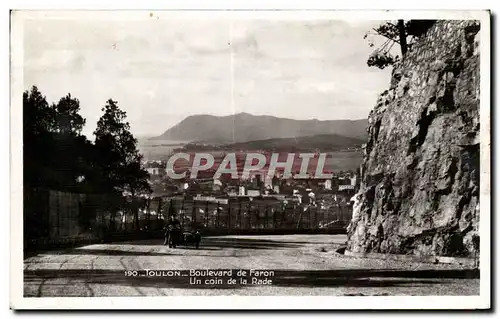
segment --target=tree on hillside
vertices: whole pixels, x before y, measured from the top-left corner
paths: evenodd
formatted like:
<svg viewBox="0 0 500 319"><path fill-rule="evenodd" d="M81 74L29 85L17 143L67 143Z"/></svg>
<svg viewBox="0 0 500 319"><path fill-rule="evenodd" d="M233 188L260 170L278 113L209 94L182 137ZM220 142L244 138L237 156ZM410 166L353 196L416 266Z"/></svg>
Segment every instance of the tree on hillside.
<svg viewBox="0 0 500 319"><path fill-rule="evenodd" d="M126 113L119 108L116 101L109 99L102 110L104 113L99 120L95 132L95 145L101 161L101 172L104 178L102 186L104 191L113 193L130 195L133 203L135 198L139 195L151 193L151 189L148 182L149 174L141 166L142 157L137 148L137 140L130 131L130 126L126 119ZM138 213L138 207L132 207L135 219L136 228L139 228Z"/></svg>
<svg viewBox="0 0 500 319"><path fill-rule="evenodd" d="M78 99L74 98L69 93L60 99L57 104L52 105L53 122L51 126L51 130L55 141L54 157L54 161L53 165L63 185L70 190L78 192L93 192L97 184L91 185L92 179L88 179L92 175L92 171L95 167L94 146L81 132L86 122L84 118L79 114L80 110L80 103Z"/></svg>
<svg viewBox="0 0 500 319"><path fill-rule="evenodd" d="M64 97L60 99L58 103L52 106L53 110L54 118L54 131L59 133L66 134L80 135L86 121L79 113L80 109L80 103L78 99L71 97L71 94L69 94Z"/></svg>
<svg viewBox="0 0 500 319"><path fill-rule="evenodd" d="M72 98L70 94L60 99L59 103L50 105L37 87L33 86L31 90L23 92L24 176L25 187L42 187L55 190L81 191L81 182L92 168L91 156L93 151L93 144L80 134L85 122L84 118L79 114L80 108L78 99ZM91 185L86 185L87 191Z"/></svg>
<svg viewBox="0 0 500 319"><path fill-rule="evenodd" d="M54 118L53 110L50 108L45 96L43 96L36 86L33 86L30 91L25 91L23 94L23 129L26 137L31 137L34 135L39 135L44 133L50 131Z"/></svg>
<svg viewBox="0 0 500 319"><path fill-rule="evenodd" d="M396 21L388 21L382 24L365 34L364 39L368 38L370 36L380 36L386 39L380 47L375 49L369 57L367 61L368 66L374 66L383 69L401 60L412 47L416 40L420 37L434 24L436 20L411 20L405 21L400 19ZM398 55L395 56L390 52L395 44L399 45L401 53L401 57ZM375 45L373 39L369 39L369 46L374 47Z"/></svg>
<svg viewBox="0 0 500 319"><path fill-rule="evenodd" d="M60 100L59 103L50 105L37 87L33 86L29 91L23 92L23 186L25 202L24 211L26 238L37 238L47 235L48 227L48 221L39 205L46 205L44 199L41 203L39 194L48 194L44 191L51 190L84 193L95 192L97 184L92 183L97 180L89 177L100 175L96 171L96 164L99 159L96 155L94 146L81 132L85 121L79 114L80 109L78 100L73 98L69 94ZM83 208L79 215L79 222L86 230L95 216L95 211Z"/></svg>
<svg viewBox="0 0 500 319"><path fill-rule="evenodd" d="M44 172L43 168L47 163L49 159L47 147L50 139L50 127L53 120L52 110L44 97L35 85L31 90L23 92L23 133L24 173L23 175L25 188L40 186L47 183L48 177Z"/></svg>

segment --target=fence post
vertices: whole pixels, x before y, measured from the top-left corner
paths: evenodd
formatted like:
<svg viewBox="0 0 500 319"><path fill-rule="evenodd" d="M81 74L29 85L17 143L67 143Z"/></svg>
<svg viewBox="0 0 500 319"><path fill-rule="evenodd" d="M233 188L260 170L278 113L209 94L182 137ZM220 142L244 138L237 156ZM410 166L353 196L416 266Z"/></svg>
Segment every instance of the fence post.
<svg viewBox="0 0 500 319"><path fill-rule="evenodd" d="M209 215L209 202L207 199L206 204L206 208L205 217L204 215L205 223L204 223L208 228L209 217L208 219Z"/></svg>
<svg viewBox="0 0 500 319"><path fill-rule="evenodd" d="M151 199L148 194L147 200L146 215L147 216L145 216L147 220L147 223L146 223L148 231L150 228L150 206L151 202L150 204Z"/></svg>
<svg viewBox="0 0 500 319"><path fill-rule="evenodd" d="M220 218L220 205L219 201L217 201L216 216L216 220L215 227L218 228L219 228Z"/></svg>
<svg viewBox="0 0 500 319"><path fill-rule="evenodd" d="M242 227L242 205L241 200L239 200L239 204L238 217L238 223L240 230Z"/></svg>
<svg viewBox="0 0 500 319"><path fill-rule="evenodd" d="M252 229L251 220L251 204L249 201L248 206L247 212L248 214L248 229Z"/></svg>
<svg viewBox="0 0 500 319"><path fill-rule="evenodd" d="M277 224L276 215L276 211L273 207L272 211L273 215L273 228L275 231L276 227L276 222Z"/></svg>
<svg viewBox="0 0 500 319"><path fill-rule="evenodd" d="M330 224L332 220L332 215L333 215L335 211L334 210L334 205L331 205L327 215L327 223Z"/></svg>
<svg viewBox="0 0 500 319"><path fill-rule="evenodd" d="M56 203L56 212L57 226L56 237L59 238L60 234L60 222L59 205L59 192L57 192ZM49 192L49 197L50 195L50 190Z"/></svg>
<svg viewBox="0 0 500 319"><path fill-rule="evenodd" d="M183 198L181 203L181 207L179 215L181 215L181 227L183 230L184 226L184 222L185 216L184 209L185 199Z"/></svg>
<svg viewBox="0 0 500 319"><path fill-rule="evenodd" d="M163 220L164 218L162 210L162 197L160 197L158 202L157 217L157 221L159 218L159 216L161 213Z"/></svg>
<svg viewBox="0 0 500 319"><path fill-rule="evenodd" d="M299 207L298 205L299 211L297 225L297 230L301 230L299 229L303 228L302 221L303 209L300 204Z"/></svg>
<svg viewBox="0 0 500 319"><path fill-rule="evenodd" d="M281 214L280 221L280 229L284 228L284 225L286 225L286 219L285 221L286 215L286 205L281 205L281 209L280 216Z"/></svg>
<svg viewBox="0 0 500 319"><path fill-rule="evenodd" d="M172 207L173 203L173 199L171 199L173 198L169 199L169 204L167 214L167 219L171 219L170 218L172 211L173 205Z"/></svg>
<svg viewBox="0 0 500 319"><path fill-rule="evenodd" d="M314 228L311 226L313 225L312 221L313 209L314 207L311 205L309 209L309 214L308 223L309 229L310 229Z"/></svg>
<svg viewBox="0 0 500 319"><path fill-rule="evenodd" d="M261 222L261 218L260 214L261 210L261 207L258 203L257 205L256 218L256 222L255 226L257 226L254 228L258 229L260 228Z"/></svg>
<svg viewBox="0 0 500 319"><path fill-rule="evenodd" d="M269 209L268 205L266 205L265 210L265 214L264 227L262 228L266 229L269 225Z"/></svg>
<svg viewBox="0 0 500 319"><path fill-rule="evenodd" d="M227 225L227 229L231 229L231 203L228 199L228 214Z"/></svg>
<svg viewBox="0 0 500 319"><path fill-rule="evenodd" d="M342 220L342 209L341 204L342 203L338 202L338 206L339 214L338 216L339 220Z"/></svg>
<svg viewBox="0 0 500 319"><path fill-rule="evenodd" d="M343 219L342 214L342 206L339 202L338 207L339 210L338 215L338 219L341 220Z"/></svg>
<svg viewBox="0 0 500 319"><path fill-rule="evenodd" d="M191 221L191 227L197 226L196 225L196 202L193 198L192 204Z"/></svg>
<svg viewBox="0 0 500 319"><path fill-rule="evenodd" d="M315 211L314 226L315 229L318 228L318 212L320 207L318 206L317 206Z"/></svg>

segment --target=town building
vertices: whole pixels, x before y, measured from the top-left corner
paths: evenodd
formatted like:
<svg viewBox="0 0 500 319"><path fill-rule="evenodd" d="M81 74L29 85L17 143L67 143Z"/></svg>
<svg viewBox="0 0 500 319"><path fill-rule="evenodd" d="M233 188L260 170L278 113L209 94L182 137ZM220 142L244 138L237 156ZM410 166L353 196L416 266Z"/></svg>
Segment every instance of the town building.
<svg viewBox="0 0 500 319"><path fill-rule="evenodd" d="M260 189L254 188L249 188L246 195L252 197L257 197L261 195L261 193Z"/></svg>

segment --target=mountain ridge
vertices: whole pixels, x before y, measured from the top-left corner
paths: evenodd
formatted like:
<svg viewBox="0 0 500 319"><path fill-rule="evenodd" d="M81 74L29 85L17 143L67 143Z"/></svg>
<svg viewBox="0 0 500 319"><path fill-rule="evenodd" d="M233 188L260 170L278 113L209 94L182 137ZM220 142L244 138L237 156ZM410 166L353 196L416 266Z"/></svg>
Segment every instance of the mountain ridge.
<svg viewBox="0 0 500 319"><path fill-rule="evenodd" d="M276 117L269 115L254 115L244 112L223 116L208 115L208 114L193 115L189 116L172 127L168 129L162 134L158 136L150 138L150 140L166 140L201 141L213 143L225 143L223 144L246 142L257 140L263 140L275 138L290 138L302 136L306 136L332 134L341 135L350 138L362 139L365 140L367 136L366 127L368 123L368 119L348 120L326 120L310 119L300 120Z"/></svg>

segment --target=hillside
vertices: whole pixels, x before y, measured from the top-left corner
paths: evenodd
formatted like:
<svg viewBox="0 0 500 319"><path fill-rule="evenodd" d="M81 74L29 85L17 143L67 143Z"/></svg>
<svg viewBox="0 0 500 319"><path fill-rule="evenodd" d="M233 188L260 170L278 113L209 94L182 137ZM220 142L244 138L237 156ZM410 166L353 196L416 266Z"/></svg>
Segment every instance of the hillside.
<svg viewBox="0 0 500 319"><path fill-rule="evenodd" d="M327 134L335 134L350 138L359 138L364 140L367 135L366 131L367 119L357 120L328 120L324 121L316 120L297 120L267 116L257 116L246 113L239 113L234 115L226 116L198 115L190 116L166 131L162 135L151 138L156 140L187 141L201 141L209 143L220 143L227 144L270 139L275 138L287 138Z"/></svg>
<svg viewBox="0 0 500 319"><path fill-rule="evenodd" d="M359 148L364 142L364 140L347 137L335 134L323 134L325 135L303 136L295 138L277 138L245 142L229 144L222 146L226 149L237 149L252 150L265 149L267 150L302 151L318 149L323 150L338 150L350 148Z"/></svg>

